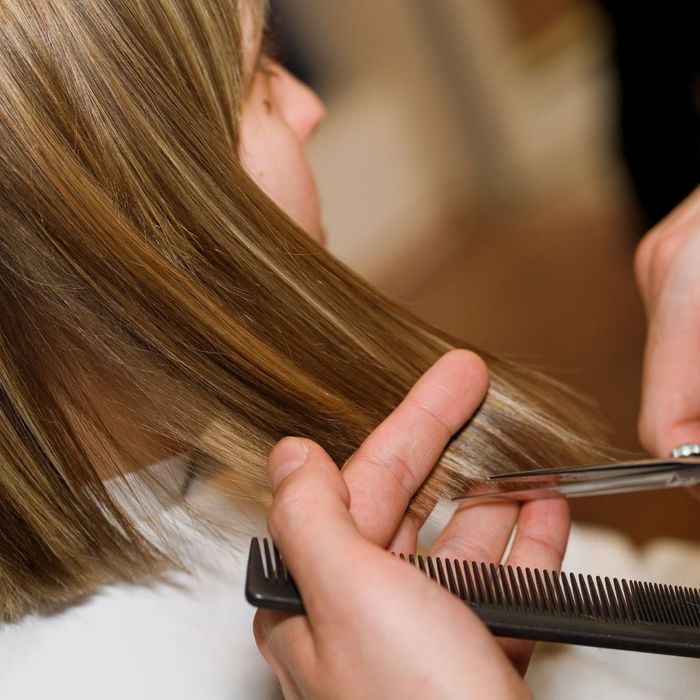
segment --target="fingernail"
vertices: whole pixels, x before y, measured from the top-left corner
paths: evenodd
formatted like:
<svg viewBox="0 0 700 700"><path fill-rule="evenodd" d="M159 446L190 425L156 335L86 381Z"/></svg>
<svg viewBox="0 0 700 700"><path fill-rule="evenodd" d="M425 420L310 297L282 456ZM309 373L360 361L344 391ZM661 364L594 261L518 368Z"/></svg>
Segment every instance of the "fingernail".
<svg viewBox="0 0 700 700"><path fill-rule="evenodd" d="M305 463L308 456L308 449L305 444L300 438L288 437L280 441L274 448L270 457L270 477L273 493L276 491L280 483L290 474Z"/></svg>

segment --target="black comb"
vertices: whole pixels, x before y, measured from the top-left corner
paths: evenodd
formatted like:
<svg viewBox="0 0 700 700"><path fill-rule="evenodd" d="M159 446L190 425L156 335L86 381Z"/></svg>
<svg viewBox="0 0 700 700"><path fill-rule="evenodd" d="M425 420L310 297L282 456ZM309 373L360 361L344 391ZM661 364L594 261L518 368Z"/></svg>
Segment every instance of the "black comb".
<svg viewBox="0 0 700 700"><path fill-rule="evenodd" d="M468 605L495 635L536 640L694 657L700 657L700 593L698 589L645 582L621 580L491 564L399 554L398 556L417 568ZM254 538L251 543L247 570L246 597L253 606L297 613L304 613L303 602L278 550L265 539Z"/></svg>

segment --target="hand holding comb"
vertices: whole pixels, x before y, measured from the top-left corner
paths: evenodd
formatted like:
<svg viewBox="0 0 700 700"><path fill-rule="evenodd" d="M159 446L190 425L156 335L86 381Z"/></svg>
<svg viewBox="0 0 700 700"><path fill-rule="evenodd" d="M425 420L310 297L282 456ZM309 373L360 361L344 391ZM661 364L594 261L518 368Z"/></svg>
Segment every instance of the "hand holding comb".
<svg viewBox="0 0 700 700"><path fill-rule="evenodd" d="M481 619L494 635L553 642L648 652L700 658L700 589L644 582L613 579L491 564L399 554L398 556L459 598ZM251 541L246 582L246 598L253 606L297 613L304 613L303 602L278 550L265 539Z"/></svg>

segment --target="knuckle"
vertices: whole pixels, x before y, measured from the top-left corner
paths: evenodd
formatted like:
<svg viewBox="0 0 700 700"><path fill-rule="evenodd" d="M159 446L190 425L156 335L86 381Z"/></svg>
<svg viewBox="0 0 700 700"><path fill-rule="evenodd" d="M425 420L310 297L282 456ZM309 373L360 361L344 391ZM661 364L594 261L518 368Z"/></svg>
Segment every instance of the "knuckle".
<svg viewBox="0 0 700 700"><path fill-rule="evenodd" d="M653 233L649 233L641 240L636 249L634 256L634 269L635 277L640 288L646 283L650 262L653 256L653 250L656 244L655 238Z"/></svg>
<svg viewBox="0 0 700 700"><path fill-rule="evenodd" d="M388 459L375 455L370 454L362 457L362 461L372 466L379 468L384 471L391 480L394 481L401 490L410 497L413 495L414 490L413 486L416 479L414 471L411 467L406 459L399 454L393 455Z"/></svg>
<svg viewBox="0 0 700 700"><path fill-rule="evenodd" d="M420 423L427 423L430 429L436 429L442 434L441 437L446 441L451 437L454 431L459 426L450 426L444 418L436 413L433 409L423 404L416 402L409 403L410 408L414 410L420 414Z"/></svg>
<svg viewBox="0 0 700 700"><path fill-rule="evenodd" d="M649 293L658 285L663 278L670 265L677 255L683 240L681 233L672 229L665 229L662 223L661 228L656 229L645 236L637 247L634 258L634 267L635 277L643 293Z"/></svg>
<svg viewBox="0 0 700 700"><path fill-rule="evenodd" d="M651 244L647 262L652 271L658 268L665 269L669 263L676 255L680 241L678 236L674 235L667 235L663 236L658 236Z"/></svg>
<svg viewBox="0 0 700 700"><path fill-rule="evenodd" d="M548 562L546 566L559 566L563 558L564 551L558 544L554 542L547 536L541 533L535 532L530 532L524 535L524 539L537 554L540 557Z"/></svg>
<svg viewBox="0 0 700 700"><path fill-rule="evenodd" d="M443 557L452 558L452 557L490 562L494 560L493 553L471 537L461 534L455 533L451 533L436 544L434 555Z"/></svg>

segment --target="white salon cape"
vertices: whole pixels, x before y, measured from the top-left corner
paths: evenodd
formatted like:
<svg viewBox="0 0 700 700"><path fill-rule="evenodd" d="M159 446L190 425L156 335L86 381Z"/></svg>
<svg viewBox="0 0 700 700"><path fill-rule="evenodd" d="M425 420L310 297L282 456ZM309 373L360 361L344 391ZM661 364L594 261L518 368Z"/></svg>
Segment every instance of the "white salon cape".
<svg viewBox="0 0 700 700"><path fill-rule="evenodd" d="M174 574L171 582L148 586L120 584L106 586L90 597L49 616L29 616L17 624L0 626L0 700L278 700L282 696L277 682L257 650L252 633L253 610L244 599L244 577L249 537L265 533L265 514L253 507L232 507L229 501L205 486L194 486L188 499L237 534L224 539L197 530L176 504L162 512L164 520L177 527L183 539L183 548L195 563L189 574ZM176 459L168 467L177 466Z"/></svg>

